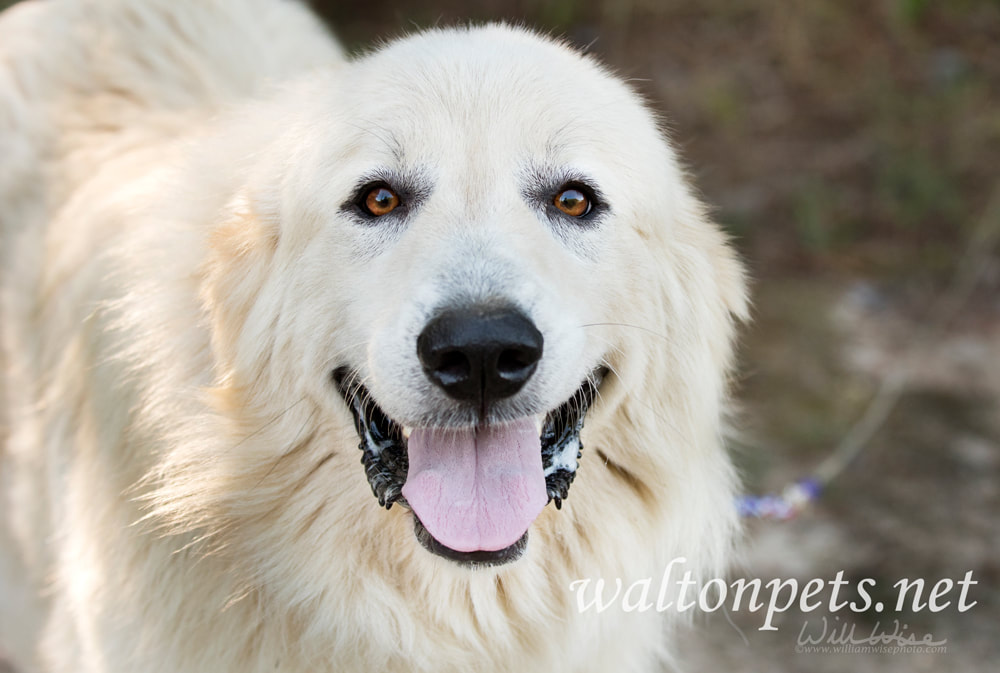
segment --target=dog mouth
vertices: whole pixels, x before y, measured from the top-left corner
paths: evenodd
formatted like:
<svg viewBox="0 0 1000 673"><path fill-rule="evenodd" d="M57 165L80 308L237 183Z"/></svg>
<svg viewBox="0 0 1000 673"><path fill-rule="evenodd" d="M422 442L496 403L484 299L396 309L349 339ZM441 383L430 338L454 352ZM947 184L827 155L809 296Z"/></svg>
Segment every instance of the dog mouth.
<svg viewBox="0 0 1000 673"><path fill-rule="evenodd" d="M343 366L333 371L333 381L353 414L366 477L379 504L389 509L397 502L413 511L416 539L430 552L468 566L495 566L519 559L527 544L527 529L548 502L561 509L582 458L580 434L586 416L608 371L605 367L597 367L566 402L546 414L474 427L452 428L407 428L393 420L381 409L353 371Z"/></svg>

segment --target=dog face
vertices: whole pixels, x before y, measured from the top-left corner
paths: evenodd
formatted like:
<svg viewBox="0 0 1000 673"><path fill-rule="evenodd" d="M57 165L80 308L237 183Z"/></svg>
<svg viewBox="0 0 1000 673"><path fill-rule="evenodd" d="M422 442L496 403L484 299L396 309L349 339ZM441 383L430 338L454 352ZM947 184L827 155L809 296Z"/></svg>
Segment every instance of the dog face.
<svg viewBox="0 0 1000 673"><path fill-rule="evenodd" d="M469 564L501 564L522 553L531 524L548 501L560 505L578 468L582 424L606 377L638 381L651 352L626 327L665 331L665 311L684 321L683 273L663 251L682 223L695 217L673 156L651 116L627 87L589 60L559 45L504 27L413 36L355 63L326 90L313 85L300 91L294 118L274 149L282 176L268 175L248 197L268 240L266 271L246 271L262 277L249 307L227 313L241 316L238 327L219 327L243 345L266 343L289 354L271 378L308 388L332 416L350 410L369 483L381 504L400 503L412 509L418 538L429 551ZM238 300L231 284L215 301L224 306ZM243 363L267 359L244 345ZM279 324L281 343L271 335Z"/></svg>

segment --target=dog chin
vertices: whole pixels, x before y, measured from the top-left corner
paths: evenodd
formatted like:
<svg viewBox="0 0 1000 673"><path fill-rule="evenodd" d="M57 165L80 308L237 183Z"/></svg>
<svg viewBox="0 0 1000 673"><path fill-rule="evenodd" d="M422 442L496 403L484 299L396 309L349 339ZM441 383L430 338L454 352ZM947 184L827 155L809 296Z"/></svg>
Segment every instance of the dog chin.
<svg viewBox="0 0 1000 673"><path fill-rule="evenodd" d="M519 559L527 546L529 526L549 501L559 509L568 493L582 455L581 429L608 369L597 366L568 400L545 414L468 427L408 428L388 417L351 368L341 367L333 371L333 382L353 415L366 476L379 504L389 509L395 502L413 511L415 537L427 551L468 567L499 566Z"/></svg>

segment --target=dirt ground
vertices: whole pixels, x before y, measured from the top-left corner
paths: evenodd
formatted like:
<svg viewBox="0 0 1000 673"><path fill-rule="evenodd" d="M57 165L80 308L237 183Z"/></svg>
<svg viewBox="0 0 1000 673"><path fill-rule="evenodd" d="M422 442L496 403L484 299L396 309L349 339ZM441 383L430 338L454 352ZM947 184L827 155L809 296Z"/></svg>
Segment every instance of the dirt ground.
<svg viewBox="0 0 1000 673"><path fill-rule="evenodd" d="M1000 229L1000 189L1000 3L995 0L820 0L806 3L783 0L419 0L414 2L314 0L344 42L354 50L417 27L468 20L506 19L553 31L588 49L617 69L660 110L705 199L738 244L754 276L755 319L745 330L733 448L750 493L775 492L814 469L856 423L882 381L903 371L907 381L899 400L865 448L813 506L793 521L748 521L743 562L733 577L831 579L841 569L849 579L874 578L887 605L893 583L902 578L959 579L971 570L978 582L968 596L978 604L963 614L953 607L937 612L787 612L774 621L778 631L760 631L762 615L745 611L706 614L683 638L678 671L826 672L995 671L1000 657L1000 298L1000 253L990 235ZM856 625L857 634L893 632L896 619L905 632L947 641L945 653L795 652L800 630L824 618ZM975 277L975 287L950 290L955 274ZM959 306L940 298L962 295Z"/></svg>
<svg viewBox="0 0 1000 673"><path fill-rule="evenodd" d="M860 415L881 379L903 368L911 381L884 425L815 505L793 521L750 521L746 534L744 563L732 572L735 577L831 579L841 570L847 579L873 578L884 592L875 597L894 604L893 584L903 578L962 579L969 570L978 581L968 595L979 603L963 614L952 607L935 614L927 611L835 613L823 608L808 615L794 608L775 621L778 632L762 632L763 615L744 611L730 614L732 625L720 611L702 618L683 643L681 671L955 671L995 671L1000 649L1000 412L1000 304L994 292L980 291L952 323L946 334L922 346L911 339L926 323L926 306L915 306L911 300L858 282L802 280L767 281L758 288L759 321L750 331L744 359L747 372L742 391L745 436L738 451L751 491L772 492L810 472ZM801 630L815 635L824 616L831 625L855 624L858 637L894 632L896 619L907 634L947 641L945 653L898 653L795 652Z"/></svg>

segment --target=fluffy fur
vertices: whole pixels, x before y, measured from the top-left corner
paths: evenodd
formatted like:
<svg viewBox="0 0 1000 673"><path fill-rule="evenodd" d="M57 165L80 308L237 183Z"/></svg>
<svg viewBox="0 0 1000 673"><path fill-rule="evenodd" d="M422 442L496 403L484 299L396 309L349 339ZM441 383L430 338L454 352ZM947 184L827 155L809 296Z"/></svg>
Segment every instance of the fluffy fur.
<svg viewBox="0 0 1000 673"><path fill-rule="evenodd" d="M719 567L734 529L732 472L719 440L734 321L746 311L741 267L689 188L653 116L624 83L563 44L506 26L428 31L349 62L306 8L283 1L55 0L18 5L0 17L0 222L2 265L2 387L0 391L0 637L23 672L275 671L650 671L666 653L663 619L654 613L577 612L569 583L585 577L657 578L675 555L704 570ZM499 568L470 570L428 553L416 542L408 509L380 509L366 482L349 411L330 383L330 367L345 360L357 368L382 406L404 416L422 399L406 342L430 306L453 294L486 297L500 293L529 305L546 338L546 358L533 399L554 408L572 392L584 371L603 360L613 370L584 426L581 468L561 512L549 505L533 525L524 558ZM361 179L379 165L407 172L433 185L420 210L399 227L361 226L343 207ZM575 228L550 221L527 205L523 186L567 165L595 179L610 208L597 227Z"/></svg>

